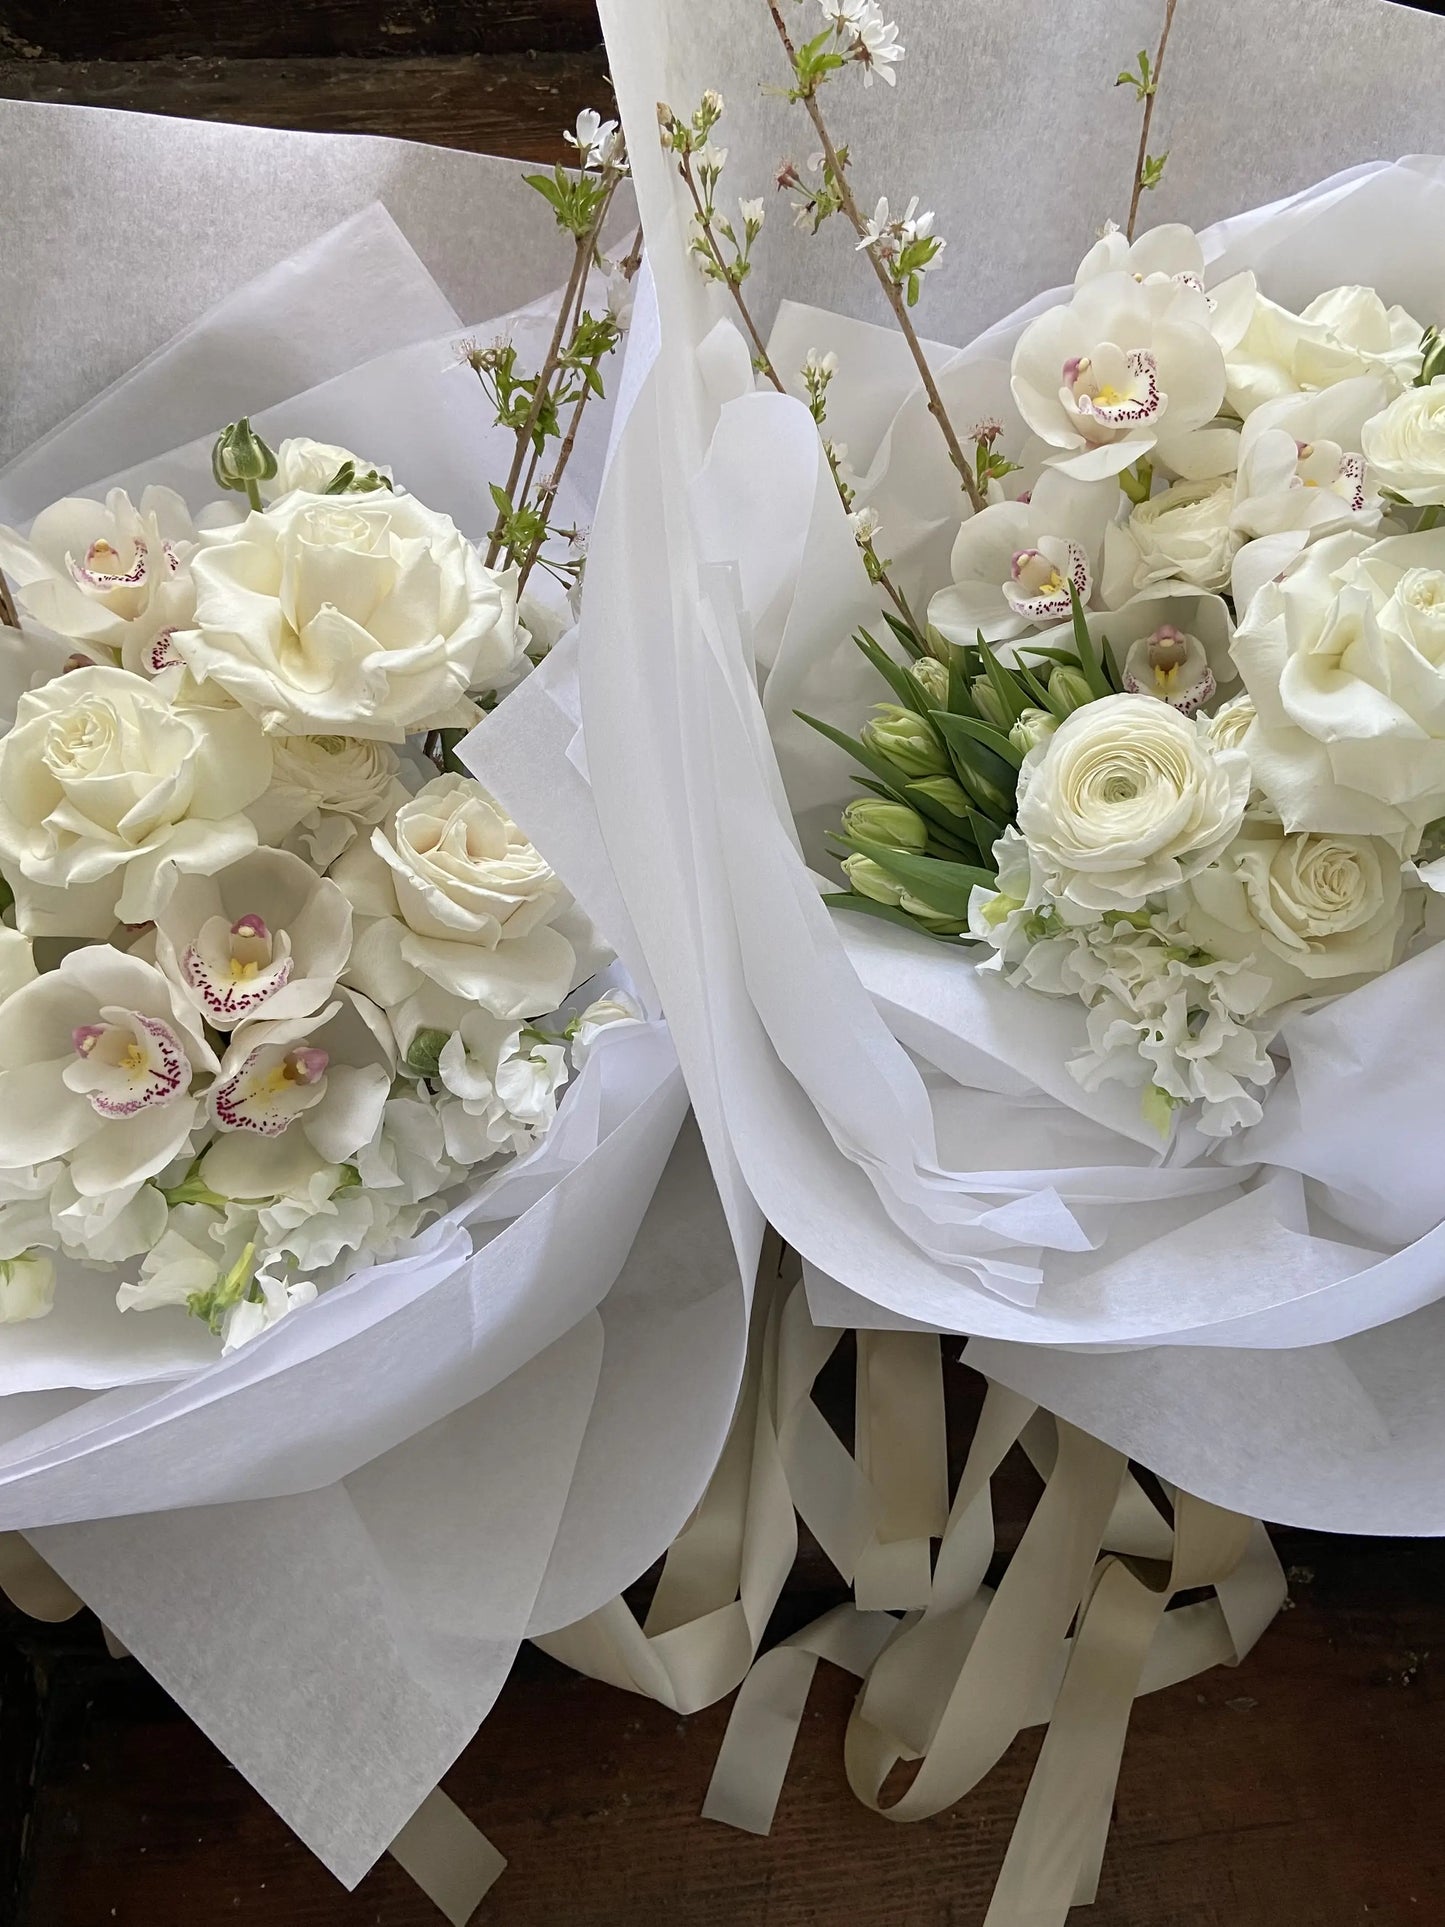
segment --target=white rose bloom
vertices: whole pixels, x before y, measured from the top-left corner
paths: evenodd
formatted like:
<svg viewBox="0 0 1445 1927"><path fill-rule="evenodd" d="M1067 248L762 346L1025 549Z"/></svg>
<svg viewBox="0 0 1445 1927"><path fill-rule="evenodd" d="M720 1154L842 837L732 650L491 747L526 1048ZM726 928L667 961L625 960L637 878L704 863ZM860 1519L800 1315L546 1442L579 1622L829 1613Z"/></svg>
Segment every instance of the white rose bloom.
<svg viewBox="0 0 1445 1927"><path fill-rule="evenodd" d="M343 855L332 874L353 905L357 929L347 979L390 1012L431 986L446 1000L478 1005L496 1017L515 1020L558 1008L572 987L577 953L553 923L572 901L553 871L521 831L472 779L452 774L434 779L397 811L390 825L374 832L369 846L358 843ZM421 1021L454 1029L443 1014L427 1014ZM405 1043L411 1027L403 1019L397 1028Z"/></svg>
<svg viewBox="0 0 1445 1927"><path fill-rule="evenodd" d="M1257 407L1286 395L1317 390L1366 374L1379 377L1392 397L1414 380L1421 367L1421 325L1400 306L1387 307L1374 289L1347 285L1324 292L1297 315L1257 294L1244 332L1226 348L1227 399L1236 412L1245 419Z"/></svg>
<svg viewBox="0 0 1445 1927"><path fill-rule="evenodd" d="M1141 280L1124 270L1095 274L1077 286L1070 301L1045 312L1025 328L1013 353L1011 387L1024 421L1055 451L1049 461L1082 481L1112 477L1157 448L1161 458L1180 473L1201 473L1190 440L1216 416L1224 396L1224 357L1210 329L1210 308L1202 289L1162 275ZM1229 464L1216 460L1201 472L1216 473Z"/></svg>
<svg viewBox="0 0 1445 1927"><path fill-rule="evenodd" d="M1416 506L1445 503L1445 376L1439 376L1424 388L1409 388L1363 426L1361 444L1374 484L1388 489Z"/></svg>
<svg viewBox="0 0 1445 1927"><path fill-rule="evenodd" d="M624 1026L643 1024L647 1021L646 1014L638 1001L626 992L612 990L586 1007L575 1020L575 1027L569 1027L572 1043L572 1060L574 1069L580 1072L599 1037L608 1031Z"/></svg>
<svg viewBox="0 0 1445 1927"><path fill-rule="evenodd" d="M364 479L373 474L391 479L390 470L372 463L343 446L320 442L304 437L283 439L277 451L277 473L269 488L276 498L298 491L323 496L346 463L352 464L358 478Z"/></svg>
<svg viewBox="0 0 1445 1927"><path fill-rule="evenodd" d="M1205 868L1231 842L1247 804L1250 787L1250 761L1241 751L1214 751L1180 712L1146 695L1117 695L1091 703L1071 714L1047 744L1026 756L1020 776L1017 821L1048 895L1090 911L1129 910Z"/></svg>
<svg viewBox="0 0 1445 1927"><path fill-rule="evenodd" d="M87 498L66 498L36 516L28 539L0 526L0 563L20 608L46 627L83 646L87 654L107 652L137 673L155 673L173 659L168 642L170 633L189 624L195 605L189 561L197 535L184 501L169 489L149 488L137 508L122 489L111 490L103 503Z"/></svg>
<svg viewBox="0 0 1445 1927"><path fill-rule="evenodd" d="M1246 692L1233 697L1211 715L1202 715L1197 719L1201 732L1215 749L1239 749L1245 747L1247 736L1256 719L1256 712L1252 697Z"/></svg>
<svg viewBox="0 0 1445 1927"><path fill-rule="evenodd" d="M212 871L256 847L256 830L245 810L265 791L271 774L271 751L251 718L236 709L172 708L146 680L120 669L97 667L76 671L21 697L14 727L0 742L0 864L15 893L17 923L29 935L106 936L118 921L138 924L155 917L177 872Z"/></svg>
<svg viewBox="0 0 1445 1927"><path fill-rule="evenodd" d="M105 945L71 950L53 970L0 1003L0 1166L22 1169L65 1158L70 1179L80 1196L99 1199L142 1184L188 1147L202 1107L191 1091L194 1075L218 1067L195 1014L164 976L151 965Z"/></svg>
<svg viewBox="0 0 1445 1927"><path fill-rule="evenodd" d="M951 556L952 585L936 593L929 604L928 621L953 643L973 645L980 630L990 642L1006 641L1069 619L1071 583L1086 608L1093 599L1105 531L1117 507L1120 493L1112 481L1082 482L1046 469L1027 501L994 502L962 523Z"/></svg>
<svg viewBox="0 0 1445 1927"><path fill-rule="evenodd" d="M1159 583L1179 583L1199 590L1218 591L1228 588L1233 557L1242 539L1233 525L1234 483L1229 478L1198 482L1177 482L1134 507L1125 525L1111 525L1105 534L1103 596L1106 606L1117 607L1136 593Z"/></svg>
<svg viewBox="0 0 1445 1927"><path fill-rule="evenodd" d="M503 1151L521 1154L543 1138L555 1117L558 1095L569 1074L565 1047L528 1038L524 1031L474 1011L466 1016L441 1053L437 1073L449 1099L440 1106L448 1154L461 1165L479 1164Z"/></svg>
<svg viewBox="0 0 1445 1927"><path fill-rule="evenodd" d="M1414 835L1445 811L1445 530L1379 540L1350 532L1330 537L1306 549L1281 582L1266 582L1244 613L1234 639L1235 658L1259 717L1248 743L1257 782L1279 810L1286 829L1389 836Z"/></svg>
<svg viewBox="0 0 1445 1927"><path fill-rule="evenodd" d="M1297 832L1251 815L1224 856L1171 896L1170 910L1192 941L1214 956L1242 962L1271 979L1266 1009L1295 997L1343 992L1389 969L1397 958L1407 904L1398 849L1386 839ZM1409 893L1417 909L1422 895L1417 888Z"/></svg>
<svg viewBox="0 0 1445 1927"><path fill-rule="evenodd" d="M35 1251L0 1260L0 1324L28 1321L47 1315L53 1307L56 1281L54 1261L46 1251Z"/></svg>
<svg viewBox="0 0 1445 1927"><path fill-rule="evenodd" d="M297 492L229 529L206 533L192 563L197 595L195 625L172 640L197 680L218 684L274 734L338 734L400 742L410 731L471 722L476 714L467 692L494 689L514 677L520 657L514 574L488 569L448 517L429 510L413 497L385 492L327 498Z"/></svg>

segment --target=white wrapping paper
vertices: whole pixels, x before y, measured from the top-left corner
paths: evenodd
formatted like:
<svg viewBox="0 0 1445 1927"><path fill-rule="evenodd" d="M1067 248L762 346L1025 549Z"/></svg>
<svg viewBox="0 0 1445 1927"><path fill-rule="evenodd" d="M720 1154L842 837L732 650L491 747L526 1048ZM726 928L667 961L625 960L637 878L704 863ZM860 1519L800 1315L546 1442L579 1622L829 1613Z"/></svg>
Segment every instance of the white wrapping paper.
<svg viewBox="0 0 1445 1927"><path fill-rule="evenodd" d="M356 1882L476 1731L526 1630L548 1631L594 1610L654 1559L681 1526L710 1473L736 1397L746 1306L697 1139L676 1141L687 1103L665 1028L657 1019L601 1039L540 1148L476 1188L403 1259L351 1280L227 1359L181 1315L106 1316L108 1292L98 1279L82 1348L77 1320L24 1327L0 1363L0 1518L32 1541L345 1882ZM97 194L103 169L129 167L136 219L161 221L185 268L162 301L154 271L121 307L134 340L164 320L184 333L0 478L0 515L23 521L57 488L86 486L86 450L109 470L154 443L140 468L208 501L210 432L249 403L270 433L305 432L358 445L478 532L486 520L480 481L495 452L472 378L453 364L461 322L386 210L372 206L243 287L208 316L215 178L255 157L250 131L1 109L0 144L37 143L30 184L52 210ZM262 265L314 228L312 209L386 185L392 212L452 265L448 284L487 333L507 322L524 351L559 274L542 208L511 166L375 143L276 137L265 220L241 226L235 259ZM32 412L70 401L43 341L58 304L34 224L30 250L5 255L6 292L22 289L21 267L44 282L22 317ZM488 718L475 737L525 764L536 752L536 718L551 715L523 689ZM297 346L334 301L341 312L369 287L378 308L330 357ZM607 411L597 409L572 479L582 520L607 442ZM239 344L258 336L272 348L256 355L259 408L235 381ZM617 914L616 887L588 869L587 897ZM92 328L95 292L82 274L69 299ZM572 831L591 865L603 861L595 824Z"/></svg>

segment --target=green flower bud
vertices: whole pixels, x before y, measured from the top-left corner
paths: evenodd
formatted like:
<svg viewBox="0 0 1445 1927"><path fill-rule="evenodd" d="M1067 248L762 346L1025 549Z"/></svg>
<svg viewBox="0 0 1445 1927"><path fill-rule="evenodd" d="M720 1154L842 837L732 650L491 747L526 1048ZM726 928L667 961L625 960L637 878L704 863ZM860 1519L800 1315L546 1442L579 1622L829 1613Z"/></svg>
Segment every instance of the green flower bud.
<svg viewBox="0 0 1445 1927"><path fill-rule="evenodd" d="M1058 726L1058 718L1049 710L1031 707L1024 711L1009 733L1011 742L1016 749L1025 754L1048 740Z"/></svg>
<svg viewBox="0 0 1445 1927"><path fill-rule="evenodd" d="M418 1076L424 1078L436 1078L440 1054L450 1040L451 1033L440 1028L426 1027L417 1029L406 1050L405 1065Z"/></svg>
<svg viewBox="0 0 1445 1927"><path fill-rule="evenodd" d="M1052 671L1048 686L1051 697L1066 704L1069 712L1084 706L1095 699L1095 693L1083 671L1062 664Z"/></svg>
<svg viewBox="0 0 1445 1927"><path fill-rule="evenodd" d="M861 854L853 854L843 860L842 869L853 892L890 907L898 907L903 889L881 867L876 861Z"/></svg>
<svg viewBox="0 0 1445 1927"><path fill-rule="evenodd" d="M932 623L925 625L924 640L927 648L932 656L946 665L950 659L952 645Z"/></svg>
<svg viewBox="0 0 1445 1927"><path fill-rule="evenodd" d="M212 460L214 480L224 489L253 494L256 483L273 478L277 472L277 456L251 426L248 418L244 417L224 428L213 446Z"/></svg>
<svg viewBox="0 0 1445 1927"><path fill-rule="evenodd" d="M972 680L969 687L971 697L983 720L1004 732L1010 729L1013 718L990 680L985 675Z"/></svg>
<svg viewBox="0 0 1445 1927"><path fill-rule="evenodd" d="M849 833L860 839L900 850L921 853L925 850L928 838L927 824L919 813L906 805L882 799L866 798L849 803L844 812L844 824Z"/></svg>
<svg viewBox="0 0 1445 1927"><path fill-rule="evenodd" d="M910 791L920 792L941 808L960 819L966 819L970 806L969 795L952 776L932 776L909 785Z"/></svg>
<svg viewBox="0 0 1445 1927"><path fill-rule="evenodd" d="M867 747L911 776L947 773L949 766L948 755L930 725L912 711L895 704L877 705L873 716L861 731L862 740Z"/></svg>
<svg viewBox="0 0 1445 1927"><path fill-rule="evenodd" d="M932 657L922 657L911 663L909 672L934 706L941 709L947 707L949 686L949 674L946 665Z"/></svg>

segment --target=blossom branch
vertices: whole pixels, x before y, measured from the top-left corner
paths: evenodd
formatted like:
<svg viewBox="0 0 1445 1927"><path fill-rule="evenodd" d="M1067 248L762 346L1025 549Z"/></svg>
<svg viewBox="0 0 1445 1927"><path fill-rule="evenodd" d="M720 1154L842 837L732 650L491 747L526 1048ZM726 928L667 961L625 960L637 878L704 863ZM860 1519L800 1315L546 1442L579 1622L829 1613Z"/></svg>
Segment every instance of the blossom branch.
<svg viewBox="0 0 1445 1927"><path fill-rule="evenodd" d="M701 194L692 163L691 151L683 151L678 159L678 171L686 186L694 208L696 229L712 271L709 277L717 280L728 288L752 347L754 365L779 393L785 392L784 384L771 361L764 341L743 295L739 278L730 272L715 231L711 210Z"/></svg>
<svg viewBox="0 0 1445 1927"><path fill-rule="evenodd" d="M857 233L920 375L929 410L941 431L951 460L975 513L984 507L984 499L947 411L908 312L904 291L889 273L875 245L876 239L861 211L845 172L845 164L830 134L817 99L818 77L803 78L796 48L776 0L767 0L770 15L795 77L795 94L802 102L818 136L824 158L826 178L835 185L840 209Z"/></svg>
<svg viewBox="0 0 1445 1927"><path fill-rule="evenodd" d="M1166 0L1165 15L1160 39L1151 69L1146 52L1140 54L1138 78L1130 73L1121 74L1116 84L1133 84L1143 103L1142 122L1125 237L1133 242L1143 192L1158 185L1167 155L1153 157L1147 152L1155 101L1178 0Z"/></svg>

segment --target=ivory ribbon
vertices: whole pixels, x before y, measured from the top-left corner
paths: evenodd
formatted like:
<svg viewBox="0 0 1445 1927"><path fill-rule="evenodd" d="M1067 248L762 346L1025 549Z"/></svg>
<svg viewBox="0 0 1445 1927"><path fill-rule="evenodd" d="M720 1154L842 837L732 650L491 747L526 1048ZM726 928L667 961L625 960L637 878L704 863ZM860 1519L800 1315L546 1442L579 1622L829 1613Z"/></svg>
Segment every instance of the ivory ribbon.
<svg viewBox="0 0 1445 1927"><path fill-rule="evenodd" d="M491 1842L439 1788L432 1790L389 1848L394 1857L453 1927L464 1927L508 1863ZM17 1531L0 1533L0 1589L15 1607L32 1618L54 1623L70 1619L83 1609L83 1602ZM126 1650L108 1628L101 1628L112 1657L127 1657Z"/></svg>

